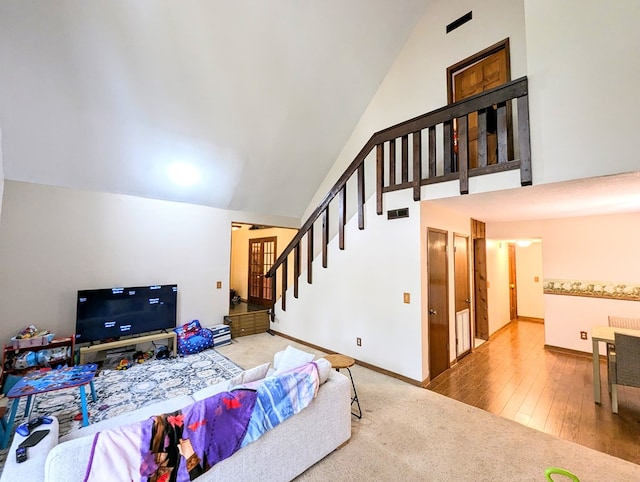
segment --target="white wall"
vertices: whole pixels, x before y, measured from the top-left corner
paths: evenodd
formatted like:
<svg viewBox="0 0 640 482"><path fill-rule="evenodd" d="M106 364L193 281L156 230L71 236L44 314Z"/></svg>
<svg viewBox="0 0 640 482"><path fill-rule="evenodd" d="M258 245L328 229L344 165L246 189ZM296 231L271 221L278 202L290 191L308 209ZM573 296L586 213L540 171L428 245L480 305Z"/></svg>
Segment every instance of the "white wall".
<svg viewBox="0 0 640 482"><path fill-rule="evenodd" d="M520 246L516 243L516 274L517 296L517 314L522 317L539 318L544 318L544 309L542 259L542 252L543 246L541 242L534 242L528 246Z"/></svg>
<svg viewBox="0 0 640 482"><path fill-rule="evenodd" d="M235 289L243 300L248 299L248 280L249 258L249 240L252 239L268 237L276 237L276 259L297 233L297 229L270 228L257 230L249 230L245 224L242 228L231 233L231 263L230 288ZM279 278L276 287L276 299L281 295L281 284ZM293 265L288 271L289 279L293 279Z"/></svg>
<svg viewBox="0 0 640 482"><path fill-rule="evenodd" d="M486 0L479 2L472 0L435 0L430 3L392 67L340 153L335 163L318 189L303 216L306 219L372 135L382 129L441 107L447 104L446 69L461 60L506 38L510 39L512 80L526 75L526 55L523 0ZM449 34L445 33L445 26L472 9L474 19ZM501 181L492 188L518 187L519 176L495 176ZM445 189L440 197L457 194L455 190ZM370 193L376 183L370 181L367 185ZM471 193L476 185L473 179L470 185ZM439 193L442 186L432 187ZM369 169L369 173L375 174L375 169Z"/></svg>
<svg viewBox="0 0 640 482"><path fill-rule="evenodd" d="M32 324L61 335L74 333L77 290L118 286L177 283L179 287L178 322L183 323L196 318L207 324L221 323L224 315L228 314L230 251L230 225L232 219L258 223L287 225L287 218L258 218L248 214L200 206L120 195L85 192L6 180L0 238L0 339L7 340L23 327ZM223 289L216 289L216 281L223 281Z"/></svg>
<svg viewBox="0 0 640 482"><path fill-rule="evenodd" d="M561 2L554 0L524 0L531 130L532 170L534 184L639 170L636 152L640 151L640 138L636 131L637 123L631 121L634 112L640 111L640 93L635 85L640 73L637 48L640 43L640 3L636 0Z"/></svg>
<svg viewBox="0 0 640 482"><path fill-rule="evenodd" d="M271 326L275 330L306 341L353 357L357 359L419 381L423 381L420 288L420 218L418 205L413 203L410 190L389 194L385 199L388 210L409 206L410 218L391 220L375 214L375 201L370 199L366 204L365 230L358 230L356 218L350 219L346 226L346 250L339 251L336 237L329 242L327 270L322 267L319 257L313 261L313 285L306 283L306 271L300 276L299 299L293 298L291 286L287 294L287 310L282 312L280 302L276 306L276 320ZM411 304L403 304L403 292L411 293ZM356 346L356 337L362 337L362 346Z"/></svg>
<svg viewBox="0 0 640 482"><path fill-rule="evenodd" d="M509 264L508 243L503 241L487 239L486 245L487 275L488 286L487 290L488 300L489 335L491 335L510 321L509 278Z"/></svg>
<svg viewBox="0 0 640 482"><path fill-rule="evenodd" d="M551 220L544 222L543 251L544 278L640 283L640 259L636 254L637 240L640 236L640 213ZM556 295L544 295L545 313L545 342L550 345L591 352L591 340L584 341L579 338L579 331L591 332L591 326L598 324L607 324L608 314L635 317L640 317L640 302Z"/></svg>
<svg viewBox="0 0 640 482"><path fill-rule="evenodd" d="M472 260L473 245L470 236L470 218L462 213L451 210L429 201L424 201L420 204L421 208L421 245L420 252L421 256L422 302L423 338L424 364L423 369L425 376L429 374L428 357L429 347L428 330L429 322L428 307L429 303L428 292L429 275L428 270L428 240L427 233L428 227L447 231L448 251L447 257L448 271L448 283L449 295L448 299L450 362L456 359L455 283L455 257L453 256L454 234L460 234L469 236L469 260ZM470 265L469 278L470 294L473 307L473 270ZM470 317L473 331L473 313Z"/></svg>
<svg viewBox="0 0 640 482"><path fill-rule="evenodd" d="M510 38L512 78L528 75L532 150L533 176L535 184L637 170L638 139L628 113L640 109L640 95L633 84L640 71L634 50L639 43L640 4L631 0L609 3L592 0L578 3L549 0L487 0L482 2L434 0L430 4L309 205L304 217L312 212L372 134L381 129L442 106L446 104L446 67L504 38ZM544 296L544 316L548 344L589 351L589 343L576 341L577 325L590 325L604 319L594 311L582 314L580 309L563 309L565 304L573 308L590 304L595 300ZM545 232L548 223L542 221L494 226L487 226L487 238L541 237L545 248L542 268L546 278L559 266L566 266L566 261L547 259L557 251L562 251L570 232L559 222L563 234ZM508 285L508 251L504 242L501 249L497 244L488 249L490 332L509 322ZM470 180L471 192L517 186L517 177L513 172ZM423 199L434 199L456 195L455 182L422 187ZM603 258L595 245L586 240L590 248L573 263L589 270L591 279L601 271L589 261L594 257ZM473 20L448 35L444 33L445 25L472 9ZM626 270L626 278L634 279L633 264L609 258L626 251L608 250L604 257ZM326 290L314 285L314 297L332 299L329 281ZM368 192L372 191L374 168L366 170ZM356 272L362 271L366 265L364 261L351 264ZM296 327L297 336L307 339L304 327ZM582 220L598 230L598 221ZM392 347L399 353L404 349L400 345ZM599 304L604 307L609 303L600 299ZM579 313L580 322L571 321ZM628 226L618 226L624 232Z"/></svg>
<svg viewBox="0 0 640 482"><path fill-rule="evenodd" d="M572 279L584 281L598 281L640 283L640 259L635 255L637 240L640 236L640 213L541 220L533 222L491 223L487 224L487 235L510 239L538 237L542 240L542 279ZM579 331L591 332L591 326L598 324L607 324L607 316L611 314L623 316L640 317L640 302L548 294L543 296L545 327L545 344L587 352L591 352L591 340L580 340Z"/></svg>
<svg viewBox="0 0 640 482"><path fill-rule="evenodd" d="M4 173L3 164L3 160L2 137L2 129L0 129L0 224L2 220L2 206L3 202L4 182L5 178Z"/></svg>

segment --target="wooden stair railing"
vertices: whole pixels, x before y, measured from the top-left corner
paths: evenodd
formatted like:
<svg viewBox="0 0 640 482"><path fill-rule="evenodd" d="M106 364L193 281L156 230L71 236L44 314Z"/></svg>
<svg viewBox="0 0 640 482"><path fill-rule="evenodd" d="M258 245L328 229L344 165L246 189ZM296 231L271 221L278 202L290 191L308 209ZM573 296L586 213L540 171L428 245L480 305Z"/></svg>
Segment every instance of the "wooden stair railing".
<svg viewBox="0 0 640 482"><path fill-rule="evenodd" d="M383 193L405 189L412 189L414 202L421 199L421 186L458 179L460 194L468 194L470 177L511 170L520 169L521 186L532 184L528 100L528 84L526 76L493 89L414 118L375 133L367 142L280 255L265 276L274 278L272 285L272 300L276 300L276 272L280 267L282 276L281 307L286 311L286 295L288 279L288 258L293 251L293 295L298 298L298 280L301 273L301 244L303 236L307 235L307 283L312 284L312 264L314 256L314 223L322 216L322 266L326 268L328 264L327 254L329 239L329 204L338 196L338 237L339 249L344 250L344 230L346 222L346 185L353 174L357 172L357 216L359 230L364 229L365 183L364 179L365 160L375 147L376 153L376 211L378 215L383 214ZM487 110L497 106L497 163L487 164ZM477 168L468 168L468 114L478 113L478 143ZM516 99L519 159L508 159L510 138L513 127L508 115L508 102ZM422 142L424 130L428 141L427 175L423 177ZM396 144L400 141L400 179L396 179ZM440 144L443 157L439 173L436 155ZM454 118L457 124L457 156L454 147ZM442 124L442 134L438 137L436 127ZM389 156L387 160L384 152L387 144ZM387 183L385 183L385 169L387 173ZM408 159L411 150L412 160Z"/></svg>

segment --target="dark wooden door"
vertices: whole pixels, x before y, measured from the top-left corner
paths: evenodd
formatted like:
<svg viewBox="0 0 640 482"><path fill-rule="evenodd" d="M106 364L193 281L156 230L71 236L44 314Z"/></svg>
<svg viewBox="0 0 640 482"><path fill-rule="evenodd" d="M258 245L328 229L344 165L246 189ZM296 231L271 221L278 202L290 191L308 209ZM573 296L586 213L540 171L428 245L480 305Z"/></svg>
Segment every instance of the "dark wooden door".
<svg viewBox="0 0 640 482"><path fill-rule="evenodd" d="M447 232L429 228L428 233L428 302L429 324L429 359L430 379L432 380L449 367L449 333L448 310L448 284L447 261Z"/></svg>
<svg viewBox="0 0 640 482"><path fill-rule="evenodd" d="M509 287L510 309L510 319L513 320L517 319L517 295L516 272L516 247L514 243L509 243Z"/></svg>
<svg viewBox="0 0 640 482"><path fill-rule="evenodd" d="M456 102L494 88L510 80L509 46L508 41L503 41L458 63L448 69L449 81L449 102ZM487 165L497 164L497 125L496 110L492 108L487 110L487 146ZM469 168L478 167L478 113L473 113L468 116L468 156ZM454 121L454 133L457 125Z"/></svg>
<svg viewBox="0 0 640 482"><path fill-rule="evenodd" d="M456 356L459 357L471 351L470 299L469 278L469 264L468 237L456 234L454 237L454 254L455 298L456 328Z"/></svg>
<svg viewBox="0 0 640 482"><path fill-rule="evenodd" d="M489 336L488 310L487 275L486 244L486 239L482 238L474 239L474 272L475 326L475 337L484 340L488 340Z"/></svg>
<svg viewBox="0 0 640 482"><path fill-rule="evenodd" d="M249 239L249 245L248 302L266 305L271 305L274 301L272 298L272 286L273 278L267 278L265 275L272 266L276 258L276 237L269 237L265 238Z"/></svg>

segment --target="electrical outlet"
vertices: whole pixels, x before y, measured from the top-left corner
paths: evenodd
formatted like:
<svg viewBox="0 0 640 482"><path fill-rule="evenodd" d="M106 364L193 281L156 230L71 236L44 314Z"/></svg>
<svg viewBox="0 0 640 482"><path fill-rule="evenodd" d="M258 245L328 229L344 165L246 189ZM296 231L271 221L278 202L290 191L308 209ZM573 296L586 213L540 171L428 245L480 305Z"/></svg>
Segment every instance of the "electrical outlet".
<svg viewBox="0 0 640 482"><path fill-rule="evenodd" d="M580 331L580 338L583 340L587 340L587 332L585 331Z"/></svg>
<svg viewBox="0 0 640 482"><path fill-rule="evenodd" d="M362 338L358 337L357 336L356 341L357 346L361 346L361 339Z"/></svg>

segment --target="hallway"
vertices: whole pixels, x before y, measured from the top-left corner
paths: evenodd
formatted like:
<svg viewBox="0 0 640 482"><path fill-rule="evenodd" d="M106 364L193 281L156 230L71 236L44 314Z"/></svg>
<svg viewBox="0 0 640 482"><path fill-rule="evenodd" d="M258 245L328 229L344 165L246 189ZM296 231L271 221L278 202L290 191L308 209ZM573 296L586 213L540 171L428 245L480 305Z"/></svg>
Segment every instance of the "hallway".
<svg viewBox="0 0 640 482"><path fill-rule="evenodd" d="M626 460L640 464L640 389L623 387L619 391L619 415L612 415L610 399L606 393L606 362L600 361L603 380L602 406L596 405L593 400L591 357L544 350L544 325L536 322L519 321L510 323L472 353L461 360L458 364L435 379L428 389L536 429Z"/></svg>

